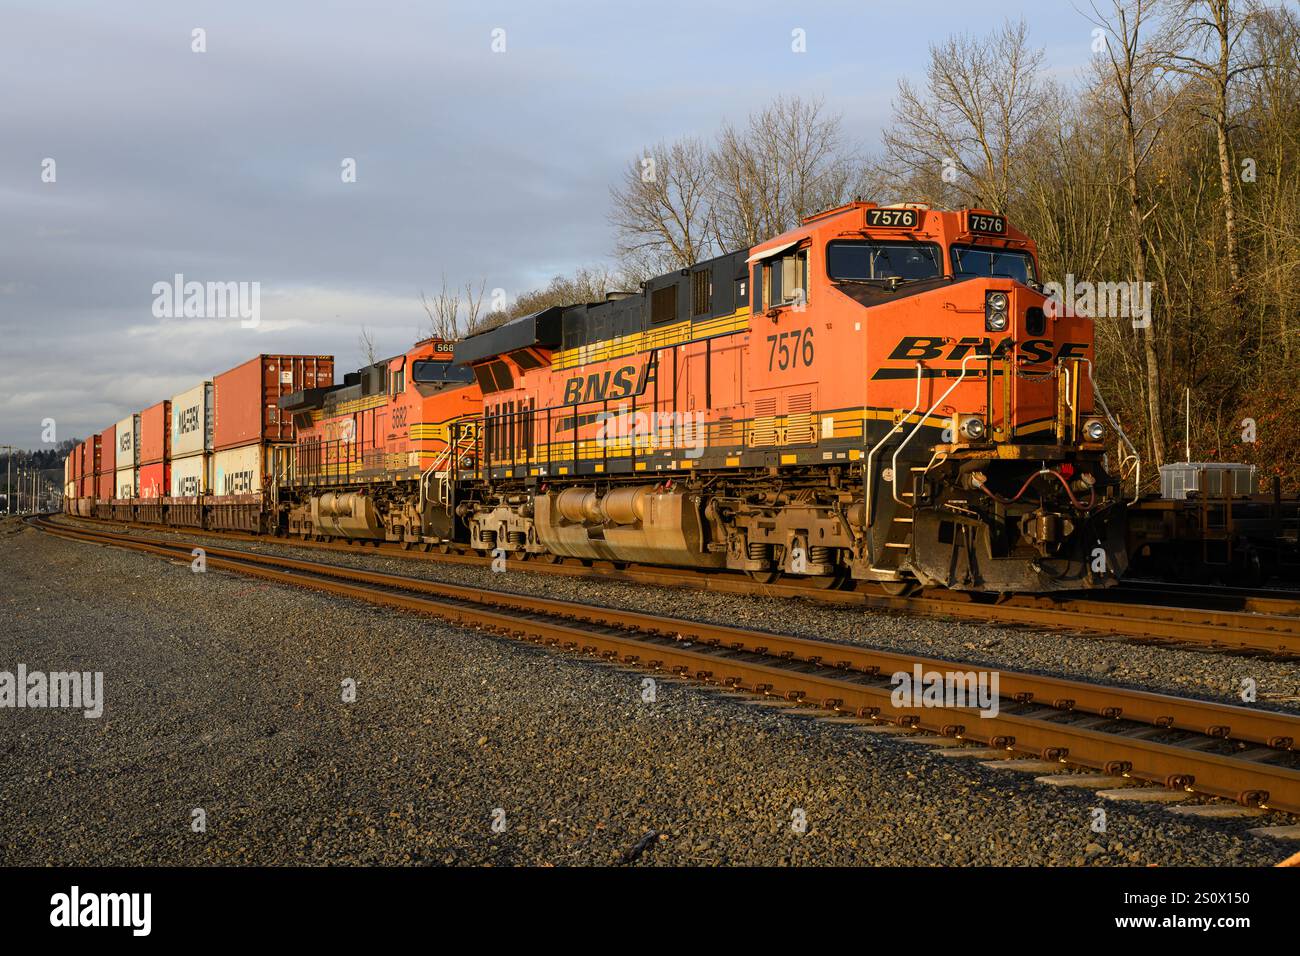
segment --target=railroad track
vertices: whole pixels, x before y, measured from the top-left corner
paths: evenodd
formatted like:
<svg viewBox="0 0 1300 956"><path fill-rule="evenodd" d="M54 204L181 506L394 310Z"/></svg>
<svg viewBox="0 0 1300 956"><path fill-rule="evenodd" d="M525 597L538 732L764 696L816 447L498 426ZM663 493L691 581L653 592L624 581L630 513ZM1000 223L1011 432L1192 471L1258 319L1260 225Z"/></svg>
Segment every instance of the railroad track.
<svg viewBox="0 0 1300 956"><path fill-rule="evenodd" d="M826 603L854 605L932 618L971 620L985 623L1049 629L1215 651L1300 659L1300 598L1262 596L1236 597L1212 590L1203 595L1176 587L1167 595L1137 585L1063 595L997 595L929 589L910 596L891 596L870 582L856 582L846 589L830 589L800 578L764 585L738 573L704 573L685 569L566 560L552 562L510 559L511 569L607 579L614 577L638 583L738 594L799 598ZM471 551L426 551L397 544L326 541L193 529L194 533L226 540L266 542L352 553L385 554L476 565L490 564L491 560ZM133 524L137 528L182 533L190 529Z"/></svg>
<svg viewBox="0 0 1300 956"><path fill-rule="evenodd" d="M1300 757L1294 745L1300 734L1300 716L1012 671L998 671L997 714L983 717L974 707L942 702L926 705L893 699L893 675L900 673L956 674L976 671L964 663L875 650L836 642L734 628L532 596L517 595L299 559L204 546L207 566L433 616L448 622L597 658L632 670L685 679L773 703L803 708L850 723L933 733L963 744L975 743L1010 757L1031 757L1064 769L1082 768L1180 791L1228 799L1239 804L1300 814ZM37 518L32 523L42 531L64 538L130 549L189 563L191 544L84 529Z"/></svg>

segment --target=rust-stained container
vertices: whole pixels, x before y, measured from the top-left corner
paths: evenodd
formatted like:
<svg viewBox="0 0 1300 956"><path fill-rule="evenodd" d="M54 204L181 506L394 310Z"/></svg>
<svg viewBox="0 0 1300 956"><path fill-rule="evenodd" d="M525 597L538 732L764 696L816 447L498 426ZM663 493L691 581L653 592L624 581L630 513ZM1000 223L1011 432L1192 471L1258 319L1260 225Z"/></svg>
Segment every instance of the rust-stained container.
<svg viewBox="0 0 1300 956"><path fill-rule="evenodd" d="M171 400L164 400L140 412L139 451L139 461L142 466L162 462L170 458L171 440Z"/></svg>
<svg viewBox="0 0 1300 956"><path fill-rule="evenodd" d="M147 464L142 464L139 469L139 483L138 494L141 499L152 499L170 496L170 463L166 461L159 461Z"/></svg>
<svg viewBox="0 0 1300 956"><path fill-rule="evenodd" d="M97 475L114 473L116 469L116 424L101 432L98 437L98 453L95 471ZM111 488L114 482L110 481L107 487Z"/></svg>
<svg viewBox="0 0 1300 956"><path fill-rule="evenodd" d="M294 442L295 434L291 414L281 412L278 406L279 397L298 391L332 385L334 380L334 361L331 355L278 355L262 354L214 378L214 424L213 449L220 450L261 442Z"/></svg>
<svg viewBox="0 0 1300 956"><path fill-rule="evenodd" d="M100 474L95 478L96 488L95 496L98 502L107 502L113 500L115 493L115 489L116 471L107 471Z"/></svg>

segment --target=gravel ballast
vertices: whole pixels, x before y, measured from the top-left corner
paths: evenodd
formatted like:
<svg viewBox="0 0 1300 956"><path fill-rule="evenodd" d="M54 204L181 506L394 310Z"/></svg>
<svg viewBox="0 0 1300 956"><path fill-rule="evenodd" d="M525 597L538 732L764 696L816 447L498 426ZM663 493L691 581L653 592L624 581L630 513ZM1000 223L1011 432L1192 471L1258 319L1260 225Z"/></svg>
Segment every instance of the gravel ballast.
<svg viewBox="0 0 1300 956"><path fill-rule="evenodd" d="M0 637L0 669L102 671L106 703L98 720L70 710L0 709L0 864L427 864L1268 865L1290 856L1296 845L1245 834L1270 819L1180 820L1157 805L1108 804L1087 791L1043 787L1027 775L995 771L900 740L751 705L690 685L660 680L655 703L642 702L643 676L417 616L216 571L197 574L185 563L64 540L8 525L0 538L6 627ZM663 611L667 595L677 615L845 639L929 653L1046 668L1049 650L1030 660L1007 640L1031 642L1028 632L923 621L837 608L445 565L312 551L317 558L476 584L605 604ZM1204 688L1223 688L1237 673L1259 673L1261 690L1295 693L1295 667L1055 635L1044 640L1071 642L1071 673L1088 673L1095 652L1119 663L1131 654L1195 657L1201 669L1171 663ZM1105 833L1092 830L1097 806L1106 808ZM356 681L356 702L343 702L343 681ZM195 833L196 810L202 810L207 830ZM1116 678L1135 682L1145 664Z"/></svg>

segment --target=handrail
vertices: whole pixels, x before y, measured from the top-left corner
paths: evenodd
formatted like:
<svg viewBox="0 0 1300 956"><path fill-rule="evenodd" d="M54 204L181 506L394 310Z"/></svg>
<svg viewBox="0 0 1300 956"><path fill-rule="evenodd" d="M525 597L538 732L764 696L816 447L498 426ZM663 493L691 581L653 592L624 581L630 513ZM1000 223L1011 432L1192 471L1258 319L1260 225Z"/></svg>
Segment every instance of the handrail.
<svg viewBox="0 0 1300 956"><path fill-rule="evenodd" d="M916 399L913 409L901 417L893 426L870 450L866 459L866 478L864 508L864 529L870 528L872 519L872 503L874 483L872 468L872 460L877 451L883 446L888 439L902 428L907 419L919 409L921 402L921 390L923 363L917 360ZM864 418L864 433L865 435L866 422Z"/></svg>
<svg viewBox="0 0 1300 956"><path fill-rule="evenodd" d="M986 358L973 352L964 357L961 364L961 374L944 392L919 419L916 425L895 450L891 462L891 466L893 470L892 495L898 505L908 505L899 497L898 486L898 457L901 452L920 430L925 421L967 376L967 363L976 358Z"/></svg>

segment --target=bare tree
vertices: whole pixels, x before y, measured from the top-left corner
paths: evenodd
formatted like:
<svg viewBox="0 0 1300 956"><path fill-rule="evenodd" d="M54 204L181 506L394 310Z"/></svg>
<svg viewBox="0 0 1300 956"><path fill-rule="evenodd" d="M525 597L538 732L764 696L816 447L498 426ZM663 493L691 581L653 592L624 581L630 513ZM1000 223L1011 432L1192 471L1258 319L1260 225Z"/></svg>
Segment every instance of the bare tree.
<svg viewBox="0 0 1300 956"><path fill-rule="evenodd" d="M1202 111L1215 132L1221 191L1220 202L1225 230L1226 251L1234 308L1239 305L1242 292L1234 194L1235 177L1233 173L1229 138L1232 127L1230 112L1230 95L1233 82L1242 75L1260 68L1261 64L1243 59L1241 42L1249 16L1236 0L1169 0L1169 25L1160 54L1165 68L1189 77L1200 87L1203 94Z"/></svg>
<svg viewBox="0 0 1300 956"><path fill-rule="evenodd" d="M617 231L617 253L627 269L642 278L690 265L713 253L708 199L712 188L712 173L709 150L701 139L687 138L668 144L657 144L646 156L634 160L627 168L621 184L611 188L612 211L610 218Z"/></svg>
<svg viewBox="0 0 1300 956"><path fill-rule="evenodd" d="M466 316L462 327L464 336L472 335L489 327L486 321L488 316L482 310L486 289L486 279L482 279L476 292L472 282L467 282L465 288Z"/></svg>
<svg viewBox="0 0 1300 956"><path fill-rule="evenodd" d="M1147 220L1154 210L1143 196L1142 172L1158 138L1162 120L1177 101L1171 97L1162 108L1149 109L1162 65L1160 58L1143 40L1154 15L1155 0L1114 0L1109 19L1093 6L1094 24L1102 30L1106 48L1100 56L1099 87L1103 102L1119 120L1122 155L1122 182L1126 193L1130 232L1133 279L1143 288L1147 280ZM1165 444L1162 420L1161 367L1156 348L1156 316L1152 314L1149 326L1139 330L1146 366L1147 427L1151 452L1157 465L1165 461Z"/></svg>
<svg viewBox="0 0 1300 956"><path fill-rule="evenodd" d="M933 198L945 205L974 205L1006 212L1013 197L1020 161L1041 147L1036 138L1047 118L1050 84L1042 77L1043 50L1030 47L1026 23L1009 21L987 38L959 35L931 47L925 89L919 90L906 80L899 80L892 125L884 135L887 160L897 172L937 194Z"/></svg>
<svg viewBox="0 0 1300 956"><path fill-rule="evenodd" d="M366 365L373 365L377 360L377 355L375 341L373 333L368 327L363 326L360 331L358 337L358 345L366 361Z"/></svg>
<svg viewBox="0 0 1300 956"><path fill-rule="evenodd" d="M444 273L438 294L429 299L421 289L420 295L421 303L428 317L428 331L430 336L453 342L459 338L459 324L460 294L449 286Z"/></svg>
<svg viewBox="0 0 1300 956"><path fill-rule="evenodd" d="M841 116L825 114L823 101L781 96L760 111L751 114L744 129L725 123L710 158L712 171L711 220L718 247L725 250L744 248L795 227L805 216L847 201L862 184L866 167L855 148L846 142Z"/></svg>

